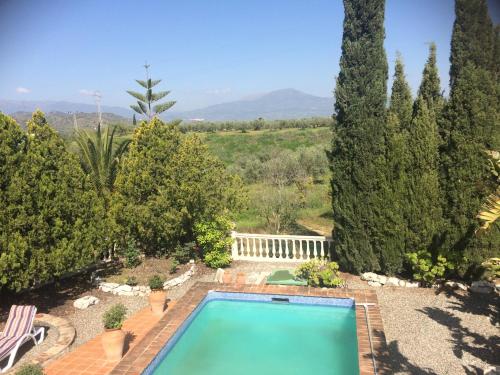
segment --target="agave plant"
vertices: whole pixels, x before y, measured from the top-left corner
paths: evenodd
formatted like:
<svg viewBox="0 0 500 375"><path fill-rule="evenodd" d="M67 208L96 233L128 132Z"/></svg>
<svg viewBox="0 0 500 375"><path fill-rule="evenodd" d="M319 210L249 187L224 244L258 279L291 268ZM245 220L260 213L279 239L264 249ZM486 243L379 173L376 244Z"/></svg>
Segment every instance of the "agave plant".
<svg viewBox="0 0 500 375"><path fill-rule="evenodd" d="M500 216L500 153L496 151L486 151L491 160L490 161L492 165L492 172L497 179L497 188L495 192L488 196L481 208L481 210L477 216L481 221L481 225L478 230L487 230Z"/></svg>
<svg viewBox="0 0 500 375"><path fill-rule="evenodd" d="M153 93L153 87L162 81L160 80L152 80L149 75L149 66L146 62L144 66L146 70L146 80L137 80L135 81L145 89L146 89L145 95L135 91L128 90L127 93L137 99L137 103L129 106L137 113L145 116L150 120L157 114L159 114L169 109L177 102L171 101L159 104L153 104L168 95L171 91L164 91Z"/></svg>
<svg viewBox="0 0 500 375"><path fill-rule="evenodd" d="M118 167L120 160L128 147L130 140L123 140L115 149L114 136L117 126L115 126L110 130L109 125L103 133L99 122L95 133L91 133L81 130L76 130L76 139L80 152L80 162L85 172L91 176L94 185L99 195L102 196L107 192L112 192L117 174Z"/></svg>

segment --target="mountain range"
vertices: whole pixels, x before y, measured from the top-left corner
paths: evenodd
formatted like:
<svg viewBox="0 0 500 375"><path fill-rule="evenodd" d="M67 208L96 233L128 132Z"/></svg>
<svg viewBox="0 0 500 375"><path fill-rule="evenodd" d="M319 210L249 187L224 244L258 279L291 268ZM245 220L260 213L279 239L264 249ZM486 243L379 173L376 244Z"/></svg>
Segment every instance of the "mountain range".
<svg viewBox="0 0 500 375"><path fill-rule="evenodd" d="M180 119L188 121L194 119L209 121L244 120L252 120L261 117L265 119L286 119L330 116L333 111L333 99L311 95L294 89L282 89L245 99L209 106L204 108L187 111L175 111L175 107L164 116L167 119ZM0 100L0 111L9 114L23 113L21 117L25 117L24 113L31 112L38 108L47 113L57 113L58 117L68 117L73 125L72 113L96 113L96 105L61 101L34 101ZM122 118L112 118L117 122L129 123L133 112L129 109L116 106L101 106L102 113L113 114Z"/></svg>

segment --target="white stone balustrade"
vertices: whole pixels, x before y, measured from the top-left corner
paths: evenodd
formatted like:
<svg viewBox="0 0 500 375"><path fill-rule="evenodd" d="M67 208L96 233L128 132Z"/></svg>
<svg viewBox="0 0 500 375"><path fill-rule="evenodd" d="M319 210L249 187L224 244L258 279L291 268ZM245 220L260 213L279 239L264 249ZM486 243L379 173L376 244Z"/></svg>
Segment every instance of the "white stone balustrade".
<svg viewBox="0 0 500 375"><path fill-rule="evenodd" d="M318 236L284 235L254 234L232 232L233 243L231 252L233 260L270 261L275 261L279 262L290 261L295 262L300 261L304 261L315 258L331 258L332 246L332 237Z"/></svg>

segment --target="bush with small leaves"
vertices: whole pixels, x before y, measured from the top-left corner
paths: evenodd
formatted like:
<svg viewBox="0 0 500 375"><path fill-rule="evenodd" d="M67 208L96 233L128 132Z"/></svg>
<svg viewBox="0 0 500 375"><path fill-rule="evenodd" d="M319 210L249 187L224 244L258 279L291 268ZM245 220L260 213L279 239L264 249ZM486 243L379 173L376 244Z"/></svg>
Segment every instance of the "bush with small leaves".
<svg viewBox="0 0 500 375"><path fill-rule="evenodd" d="M195 244L194 242L190 242L182 245L180 245L180 244L176 246L173 254L173 258L179 263L177 264L185 264L185 263L189 262L189 260L193 258L194 252L194 248Z"/></svg>
<svg viewBox="0 0 500 375"><path fill-rule="evenodd" d="M492 280L500 278L500 258L489 258L481 264L482 268L484 269L483 278L487 279L488 280Z"/></svg>
<svg viewBox="0 0 500 375"><path fill-rule="evenodd" d="M324 287L341 287L345 285L345 281L339 276L339 265L335 262L328 262L327 260L317 259L313 259L300 265L295 272L296 277L307 281L309 286Z"/></svg>
<svg viewBox="0 0 500 375"><path fill-rule="evenodd" d="M129 268L133 268L141 264L141 254L139 250L137 248L135 240L131 239L128 239L125 249L124 254L125 259L124 263L125 267Z"/></svg>
<svg viewBox="0 0 500 375"><path fill-rule="evenodd" d="M108 310L104 313L103 318L104 327L107 329L119 329L122 327L127 311L126 307L123 304L119 303L114 305Z"/></svg>
<svg viewBox="0 0 500 375"><path fill-rule="evenodd" d="M228 251L232 243L232 239L230 235L232 224L228 217L221 215L210 221L205 221L197 223L194 228L194 233L197 241L203 251L204 261L206 265L212 268L217 268L224 267L230 264L231 260L231 257Z"/></svg>
<svg viewBox="0 0 500 375"><path fill-rule="evenodd" d="M131 286L136 286L138 284L137 279L135 276L128 276L125 281L125 284Z"/></svg>
<svg viewBox="0 0 500 375"><path fill-rule="evenodd" d="M169 270L170 274L174 274L177 270L179 265L179 261L177 259L173 259L171 263L170 268Z"/></svg>
<svg viewBox="0 0 500 375"><path fill-rule="evenodd" d="M41 365L37 364L25 364L14 374L19 375L43 375L45 374L43 369Z"/></svg>
<svg viewBox="0 0 500 375"><path fill-rule="evenodd" d="M164 282L161 276L159 275L153 275L149 280L149 286L151 290L162 290L163 288L163 282Z"/></svg>
<svg viewBox="0 0 500 375"><path fill-rule="evenodd" d="M436 260L433 260L432 254L425 250L406 254L407 259L409 262L414 279L420 281L425 285L430 286L438 279L443 277L446 271L454 269L453 263L448 262L446 258L440 255L437 256Z"/></svg>

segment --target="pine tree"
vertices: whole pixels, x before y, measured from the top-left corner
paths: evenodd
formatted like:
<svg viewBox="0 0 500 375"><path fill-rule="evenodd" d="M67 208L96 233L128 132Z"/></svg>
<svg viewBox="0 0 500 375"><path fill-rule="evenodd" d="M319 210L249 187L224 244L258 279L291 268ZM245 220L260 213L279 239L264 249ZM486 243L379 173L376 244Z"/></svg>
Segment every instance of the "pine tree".
<svg viewBox="0 0 500 375"><path fill-rule="evenodd" d="M460 266L460 272L464 272L472 265L497 252L500 245L500 235L497 226L482 236L473 236L479 224L476 216L486 197L493 192L496 186L491 177L486 150L497 150L499 145L498 100L498 77L496 73L498 63L494 61L494 31L488 14L485 0L456 0L456 18L452 35L451 68L450 72L451 92L441 123L443 142L441 149L441 187L445 195L443 210L447 223L444 234L444 249Z"/></svg>
<svg viewBox="0 0 500 375"><path fill-rule="evenodd" d="M168 95L171 91L164 91L153 93L153 88L162 81L160 80L152 80L149 75L149 67L151 66L146 63L144 66L146 71L146 80L137 80L135 81L145 89L147 93L143 94L129 90L126 92L137 99L137 104L131 105L129 106L137 113L146 116L148 120L151 120L154 116L162 113L169 109L177 102L171 101L160 104L153 104Z"/></svg>
<svg viewBox="0 0 500 375"><path fill-rule="evenodd" d="M383 270L381 255L388 246L384 242L386 232L391 230L386 221L387 215L384 193L387 189L385 157L387 82L388 69L384 47L384 0L344 0L345 13L340 70L335 91L336 101L335 105L337 124L334 129L334 139L329 157L332 174L332 194L334 225L333 236L335 252L342 266L351 271Z"/></svg>
<svg viewBox="0 0 500 375"><path fill-rule="evenodd" d="M135 112L133 115L132 121L134 128L137 124L137 122Z"/></svg>

